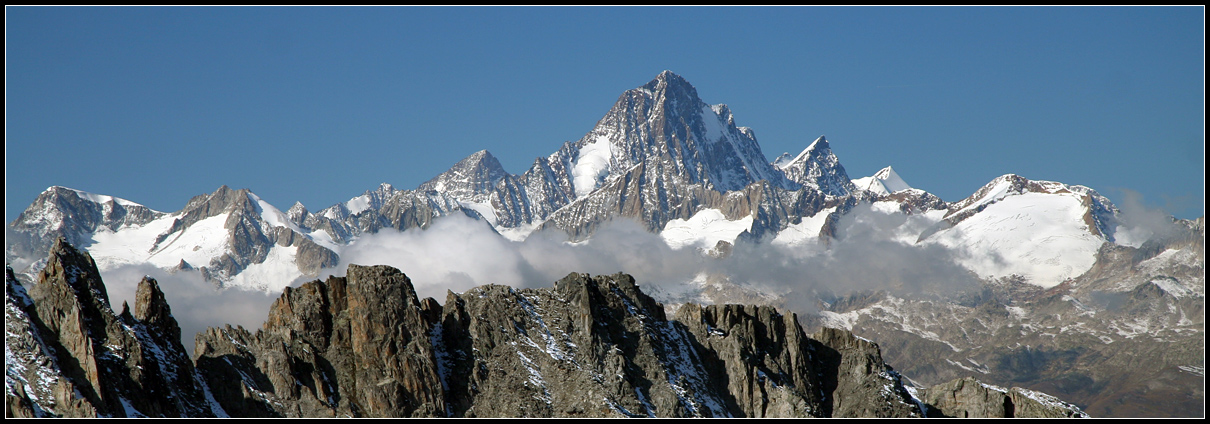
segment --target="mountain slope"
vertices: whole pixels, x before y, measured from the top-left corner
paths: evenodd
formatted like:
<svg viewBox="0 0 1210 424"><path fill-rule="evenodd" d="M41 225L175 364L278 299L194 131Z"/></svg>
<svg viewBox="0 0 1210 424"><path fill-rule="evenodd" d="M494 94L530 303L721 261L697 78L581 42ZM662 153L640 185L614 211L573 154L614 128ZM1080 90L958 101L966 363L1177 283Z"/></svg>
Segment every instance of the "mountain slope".
<svg viewBox="0 0 1210 424"><path fill-rule="evenodd" d="M926 385L970 375L993 384L1014 384L1045 391L1082 405L1092 415L1111 417L1186 417L1199 415L1204 407L1205 328L1204 219L1179 223L1186 231L1142 248L1105 243L1097 253L1096 263L1086 274L1048 290L1026 283L1020 278L1001 279L959 299L918 299L885 293L858 293L829 300L819 317L805 316L808 326L833 326L851 329L861 336L879 340L887 350L887 358L915 381Z"/></svg>
<svg viewBox="0 0 1210 424"><path fill-rule="evenodd" d="M1149 382L1139 373L1120 373L1136 389L1143 382L1182 388L1205 366L1188 360L1177 365L1166 357L1196 357L1203 331L1194 316L1204 309L1204 250L1181 247L1165 237L1185 237L1181 243L1196 243L1197 225L1177 222L1184 230L1166 232L1131 226L1123 213L1091 188L1006 175L995 179L967 198L951 203L909 185L888 166L871 177L852 180L823 136L799 153L767 162L751 129L737 126L729 107L702 102L692 84L666 71L644 85L625 92L586 136L538 159L521 175L508 174L488 151L478 151L411 191L384 184L328 208L312 211L299 202L283 212L247 190L223 188L193 198L179 212L162 212L119 198L53 186L43 193L6 230L6 259L23 281L34 280L59 236L91 253L102 272L130 265L200 273L217 284L276 292L341 262L341 254L360 238L383 231L426 229L440 218L459 214L487 221L501 236L519 243L535 231L562 231L570 242L587 241L613 220L632 220L676 250L691 249L724 262L728 255L765 249L793 258L811 257L826 266L841 246L868 235L872 253L913 248L911 258L937 255L966 268L933 279L937 284L980 280L989 297L940 290L929 301L849 293L830 294L790 285L801 274L820 274L818 267L777 278L782 290L754 294L748 281L721 274L701 275L685 284L717 303L760 301L777 304L791 297L827 303L823 319L893 345L896 352L913 352L894 359L930 383L983 373L995 360L1036 374L1004 372L995 383L1027 382L1106 409L1138 410L1138 400L1153 397L1104 385L1079 392L1037 375L1056 374L1077 382L1090 377L1118 346L1130 344L1158 379ZM867 278L859 271L832 276L840 284L897 284L899 276ZM1047 336L1065 341L1042 355L1031 349ZM1172 396L1176 410L1189 411L1190 396ZM918 274L915 261L907 261L901 274ZM1153 343L1144 343L1145 332L1161 334ZM952 360L941 365L927 360L937 356Z"/></svg>
<svg viewBox="0 0 1210 424"><path fill-rule="evenodd" d="M230 285L271 290L281 289L266 283L316 275L319 269L339 263L339 252L362 235L386 229L427 228L433 220L456 213L483 219L505 238L519 242L536 230L560 230L573 241L585 241L608 222L620 218L633 219L677 248L692 245L705 250L742 241L772 240L786 247L818 242L823 246L836 237L837 226L857 205L870 205L875 211L902 212L915 224L931 222L929 230L903 229L895 238L924 246L942 246L960 253L963 265L982 277L1024 276L1029 283L1050 287L1088 270L1101 243L1117 241L1117 208L1089 188L1004 175L966 199L952 204L908 185L889 167L853 183L825 138L821 136L796 156L786 154L769 164L750 129L737 126L729 107L702 102L692 84L667 70L643 86L624 92L589 133L540 159L521 175L508 174L492 154L479 150L414 190L399 190L388 184L314 213L298 203L284 213L249 192L225 188L194 199L179 212L161 213L125 200L56 187L47 190L10 226L5 258L22 274L33 275L54 237L63 236L94 253L103 270L126 264L150 264L161 268L197 269L211 280Z"/></svg>
<svg viewBox="0 0 1210 424"><path fill-rule="evenodd" d="M315 275L321 267L336 265L337 257L330 242L326 247L315 242L287 215L247 190L235 190L222 186L212 194L193 197L182 210L172 213L156 212L134 203L58 187L49 188L10 226L17 242L9 244L8 251L15 252L30 246L49 246L48 237L61 237L82 246L95 256L101 269L111 269L119 266L148 264L165 269L197 269L208 279L256 289L281 289L270 284L282 284L304 275ZM40 269L39 263L20 268L24 274L33 274ZM20 266L22 261L8 260Z"/></svg>
<svg viewBox="0 0 1210 424"><path fill-rule="evenodd" d="M1115 208L1108 200L1089 188L1046 181L1033 181L1011 174L996 178L969 197L952 205L950 211L932 232L921 235L920 240L926 244L936 243L967 254L961 261L964 266L989 279L1018 275L1025 277L1027 282L1044 287L1051 287L1082 274L1094 264L1097 251L1103 243L1112 241L1112 231L1116 227Z"/></svg>
<svg viewBox="0 0 1210 424"><path fill-rule="evenodd" d="M35 272L44 264L32 264L35 260L44 258L56 240L61 237L75 245L87 246L93 232L103 229L112 231L129 226L139 226L163 217L164 213L152 210L142 205L119 198L93 194L54 185L41 193L8 227L6 234L6 263L16 266L19 271L32 266Z"/></svg>

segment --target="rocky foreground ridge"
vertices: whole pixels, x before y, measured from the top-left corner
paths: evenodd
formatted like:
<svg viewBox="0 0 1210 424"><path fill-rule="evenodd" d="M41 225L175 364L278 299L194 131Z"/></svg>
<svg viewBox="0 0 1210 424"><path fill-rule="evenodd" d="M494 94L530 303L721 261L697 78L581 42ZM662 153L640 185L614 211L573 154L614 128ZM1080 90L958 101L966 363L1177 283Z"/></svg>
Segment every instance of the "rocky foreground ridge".
<svg viewBox="0 0 1210 424"><path fill-rule="evenodd" d="M883 362L878 344L829 327L807 337L794 314L784 315L770 307L734 305L685 305L669 320L663 306L642 292L629 275L592 276L573 273L545 289L520 289L491 285L447 296L444 305L431 298L419 300L408 277L388 266L350 266L346 277L331 277L286 290L271 308L263 328L252 332L240 327L211 328L197 335L192 361L180 343L180 330L156 280L146 278L139 284L133 313L126 304L115 314L91 256L57 240L37 281L28 290L6 271L6 417L599 417L916 417L920 416L1031 417L1085 416L1078 408L1043 394L1016 388L1007 390L966 378L925 389L906 387L900 375Z"/></svg>

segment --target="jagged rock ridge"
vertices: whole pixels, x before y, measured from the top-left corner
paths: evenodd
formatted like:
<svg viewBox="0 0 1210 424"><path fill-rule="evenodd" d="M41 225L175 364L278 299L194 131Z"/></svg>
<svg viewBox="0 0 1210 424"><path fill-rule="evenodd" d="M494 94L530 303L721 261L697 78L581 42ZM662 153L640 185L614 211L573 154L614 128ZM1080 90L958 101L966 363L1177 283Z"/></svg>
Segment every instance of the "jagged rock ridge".
<svg viewBox="0 0 1210 424"><path fill-rule="evenodd" d="M141 281L134 308L114 315L92 259L60 239L30 295L8 272L6 336L7 417L35 416L442 417L734 416L738 417L919 416L928 409L905 388L901 377L882 361L878 346L842 330L828 329L807 338L794 315L784 315L769 307L733 305L685 306L668 320L663 306L644 294L629 275L591 276L572 273L548 289L519 289L485 285L462 294L448 293L444 306L430 298L419 300L407 276L388 266L351 266L347 277L333 277L285 290L272 307L263 328L253 333L238 327L211 328L197 335L194 361L188 361L176 337L180 330L155 280ZM1045 411L1051 413L1071 406L1057 403Z"/></svg>
<svg viewBox="0 0 1210 424"><path fill-rule="evenodd" d="M155 279L145 279L138 284L134 314L125 303L120 314L111 309L106 289L90 256L77 250L60 237L54 246L37 283L27 290L14 278L10 268L6 272L6 417L204 417L225 416L225 412L212 400L207 385L194 370L193 363L181 345L180 330Z"/></svg>

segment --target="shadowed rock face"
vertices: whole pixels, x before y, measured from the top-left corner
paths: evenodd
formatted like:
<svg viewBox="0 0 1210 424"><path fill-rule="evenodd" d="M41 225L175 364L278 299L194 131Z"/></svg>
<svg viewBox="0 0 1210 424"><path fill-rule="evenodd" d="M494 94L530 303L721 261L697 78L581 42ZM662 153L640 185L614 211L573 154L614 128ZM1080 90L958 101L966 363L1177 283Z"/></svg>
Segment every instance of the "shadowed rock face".
<svg viewBox="0 0 1210 424"><path fill-rule="evenodd" d="M900 375L884 363L878 345L868 340L862 339L845 330L824 328L815 334L813 341L821 352L824 390L832 394L826 401L831 417L899 417L918 416L920 408L903 386Z"/></svg>
<svg viewBox="0 0 1210 424"><path fill-rule="evenodd" d="M939 386L926 392L938 406L925 405L905 388L898 374L883 362L878 346L845 330L825 329L808 339L794 314L784 315L773 308L741 305L683 306L670 321L663 306L642 292L630 275L591 276L573 273L544 289L519 289L490 285L447 295L444 306L431 298L419 300L407 276L390 266L350 266L346 277L332 277L285 290L271 308L263 328L254 332L238 327L210 328L196 336L195 360L189 362L179 341L180 330L156 281L145 278L138 287L133 314L126 305L115 315L91 258L62 241L57 242L39 281L28 293L9 273L6 316L7 416L352 417L904 417L974 411L989 416L1067 416L1079 411L1043 394L1020 390L968 394L962 389L986 387L973 380L960 387Z"/></svg>
<svg viewBox="0 0 1210 424"><path fill-rule="evenodd" d="M397 270L385 266L367 267L350 267L347 278L331 277L324 283L316 281L295 289L286 289L272 307L264 329L253 334L241 328L212 328L198 335L195 351L199 370L214 387L215 398L236 416L367 416L390 417L435 416L442 410L440 381L437 376L429 334L432 318L423 314L409 280Z"/></svg>

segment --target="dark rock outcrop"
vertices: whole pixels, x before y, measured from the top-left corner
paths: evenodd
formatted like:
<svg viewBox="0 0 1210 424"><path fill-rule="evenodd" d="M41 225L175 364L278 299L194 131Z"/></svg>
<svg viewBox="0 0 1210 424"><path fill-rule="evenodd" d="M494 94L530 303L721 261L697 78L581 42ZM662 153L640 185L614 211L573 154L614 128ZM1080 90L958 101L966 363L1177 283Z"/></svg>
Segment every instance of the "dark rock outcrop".
<svg viewBox="0 0 1210 424"><path fill-rule="evenodd" d="M823 376L854 375L837 369L854 356L842 342L834 347L806 338L794 315L782 315L772 308L735 305L708 306L686 305L673 321L666 318L663 306L642 292L629 275L593 276L572 273L548 289L515 289L503 286L483 286L461 294L449 293L443 306L432 299L418 300L409 280L397 270L386 266L365 267L352 265L346 278L334 277L285 291L273 307L263 329L253 333L241 328L212 328L197 336L196 362L223 407L233 415L273 417L313 416L418 417L606 417L610 416L791 417L830 416L825 404L836 388L827 386ZM885 391L908 396L898 380L887 378L875 345L868 345L877 364L861 391L844 384L844 399L855 404L874 404L892 399L897 403L886 408L846 409L853 416L921 416L914 403L881 395ZM820 350L835 353L835 363L823 361Z"/></svg>
<svg viewBox="0 0 1210 424"><path fill-rule="evenodd" d="M898 373L883 362L880 349L876 343L860 338L845 330L830 328L823 328L814 335L812 340L820 354L824 392L831 394L826 400L825 407L831 417L900 417L919 416L920 409L904 386Z"/></svg>
<svg viewBox="0 0 1210 424"><path fill-rule="evenodd" d="M207 388L195 374L193 365L180 342L180 330L155 280L146 278L138 285L134 315L125 304L120 314L115 314L110 305L106 289L91 257L77 250L61 238L53 245L45 268L41 271L38 282L27 290L8 273L6 303L8 308L6 324L26 329L26 334L15 334L14 328L6 328L6 349L17 361L6 364L6 375L9 379L6 416L205 417L225 414L208 400Z"/></svg>
<svg viewBox="0 0 1210 424"><path fill-rule="evenodd" d="M914 397L896 372L884 363L878 345L846 331L825 328L809 339L793 314L785 315L768 306L686 304L669 320L662 305L643 293L630 275L591 276L573 273L542 290L490 285L447 295L444 305L431 298L420 300L406 275L389 266L350 266L346 275L283 290L261 329L252 332L240 327L210 328L197 335L194 361L189 361L179 341L180 329L157 282L147 277L139 283L133 311L126 305L115 315L91 258L61 240L55 245L37 284L27 292L9 273L7 302L7 416L213 417L823 417L907 417L933 415L1022 416L1079 416L1079 410L1041 393L1019 389L995 391L973 380L926 390L930 406Z"/></svg>
<svg viewBox="0 0 1210 424"><path fill-rule="evenodd" d="M1088 416L1073 405L1059 400L1043 393L1015 387L1010 389L984 384L972 378L967 377L936 385L921 391L921 396L928 405L927 416L932 417L985 418L1051 418L1084 417Z"/></svg>

